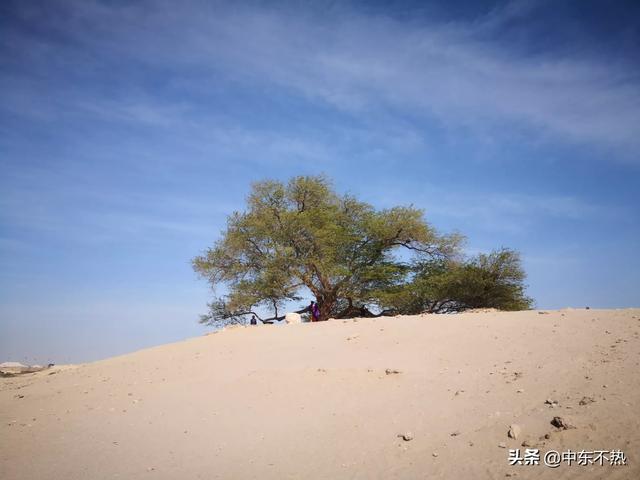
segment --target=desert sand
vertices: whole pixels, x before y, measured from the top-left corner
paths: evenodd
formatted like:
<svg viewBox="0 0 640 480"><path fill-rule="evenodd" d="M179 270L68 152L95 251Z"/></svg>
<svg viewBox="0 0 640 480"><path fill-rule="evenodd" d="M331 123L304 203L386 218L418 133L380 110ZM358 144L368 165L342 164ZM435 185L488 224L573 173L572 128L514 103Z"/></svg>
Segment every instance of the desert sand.
<svg viewBox="0 0 640 480"><path fill-rule="evenodd" d="M581 478L640 479L640 309L610 310L567 309L558 311L494 312L329 321L311 324L230 328L217 333L88 364L60 367L0 380L0 478L7 479L357 479L422 479ZM509 449L524 449L523 444L545 451L623 450L628 465L580 466L508 465ZM550 424L556 415L573 428L563 430ZM517 425L517 439L507 437L510 425Z"/></svg>

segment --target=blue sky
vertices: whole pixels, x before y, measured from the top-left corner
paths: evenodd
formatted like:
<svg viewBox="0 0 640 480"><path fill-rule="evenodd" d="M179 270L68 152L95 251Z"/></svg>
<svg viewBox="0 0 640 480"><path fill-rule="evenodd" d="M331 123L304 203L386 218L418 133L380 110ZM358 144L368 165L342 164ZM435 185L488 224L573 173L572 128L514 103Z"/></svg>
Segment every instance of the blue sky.
<svg viewBox="0 0 640 480"><path fill-rule="evenodd" d="M353 193L379 207L410 203L424 209L428 220L443 231L459 230L467 235L469 253L505 246L521 250L528 275L529 292L540 308L581 307L627 307L640 305L640 8L637 2L547 1L476 2L245 2L134 2L84 1L2 2L0 16L0 360L61 363L91 360L204 333L196 319L212 293L192 271L189 260L215 241L229 213L241 208L252 181L268 178L286 179L293 175L326 173L340 191Z"/></svg>

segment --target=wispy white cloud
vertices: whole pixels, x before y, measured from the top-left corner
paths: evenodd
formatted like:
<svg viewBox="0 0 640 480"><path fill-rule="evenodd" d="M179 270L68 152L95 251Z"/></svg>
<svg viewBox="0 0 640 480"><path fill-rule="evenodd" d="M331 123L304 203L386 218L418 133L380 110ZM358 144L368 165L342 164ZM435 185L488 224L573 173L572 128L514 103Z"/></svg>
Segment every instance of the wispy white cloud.
<svg viewBox="0 0 640 480"><path fill-rule="evenodd" d="M165 241L169 238L194 238L207 239L224 225L224 216L240 206L230 201L210 201L200 195L185 196L165 191L125 190L98 184L90 177L77 170L71 178L65 178L66 171L27 168L23 167L17 172L11 172L0 198L0 223L21 239L25 231L35 234L35 238L62 239L66 242L89 244L111 242L147 245ZM4 251L13 251L26 245L7 235L0 243Z"/></svg>
<svg viewBox="0 0 640 480"><path fill-rule="evenodd" d="M537 8L549 3L549 0L512 0L504 4L500 4L496 7L492 9L485 15L480 17L473 23L477 29L489 31L494 31L506 26L511 22L524 19L529 15Z"/></svg>
<svg viewBox="0 0 640 480"><path fill-rule="evenodd" d="M460 219L493 232L499 233L522 234L526 232L531 232L534 226L550 220L581 222L591 221L601 215L611 215L611 211L603 206L595 204L590 201L572 196L546 195L530 195L507 193L451 193L443 195L438 202L432 202L433 207L429 211L436 215L452 219ZM622 216L622 211L617 213Z"/></svg>
<svg viewBox="0 0 640 480"><path fill-rule="evenodd" d="M424 183L422 192L417 194L414 189L409 189L411 197L407 197L406 188L389 188L378 198L383 204L389 206L411 202L424 207L426 216L431 222L435 218L440 222L444 220L450 224L477 228L491 233L495 236L530 234L541 223L552 221L586 223L605 217L610 221L615 221L625 225L630 222L630 210L621 206L614 210L609 206L595 202L594 200L574 195L549 194L541 195L517 193L505 191L477 191L453 189L432 183Z"/></svg>
<svg viewBox="0 0 640 480"><path fill-rule="evenodd" d="M402 22L345 8L317 17L297 10L247 6L232 7L191 2L179 9L169 2L119 6L90 2L70 3L64 11L70 15L60 15L58 27L81 47L59 51L60 63L86 60L85 55L97 55L108 64L126 60L141 68L156 68L176 77L174 86L198 84L199 95L208 88L217 89L220 78L242 85L258 84L287 90L361 118L372 113L388 117L411 115L436 121L455 130L463 127L480 136L519 127L535 140L558 141L613 149L612 158L639 161L634 152L640 147L640 89L636 71L602 58L579 53L569 58L553 52L525 55L507 45L490 42L488 33L529 14L540 2L518 1L465 23ZM185 110L197 111L198 107L168 99L133 98L110 101L96 99L93 90L86 99L72 91L63 97L69 109L145 124L166 125L186 118ZM98 75L104 66L89 62L83 64L86 76ZM285 149L309 149L288 139ZM46 104L31 109L40 116ZM37 51L48 52L39 41Z"/></svg>
<svg viewBox="0 0 640 480"><path fill-rule="evenodd" d="M360 115L390 109L436 119L452 127L464 126L480 132L506 128L515 121L536 136L552 140L602 146L622 151L640 146L640 90L636 72L606 59L585 55L568 58L552 52L530 56L486 40L487 30L527 12L531 2L519 2L493 14L483 21L452 24L410 24L349 12L335 18L317 20L280 11L257 9L235 9L195 20L184 40L189 51L172 51L171 55L216 71L221 68L228 74L250 81L257 79L296 91L313 101L325 102L338 109ZM188 20L183 15L176 23Z"/></svg>
<svg viewBox="0 0 640 480"><path fill-rule="evenodd" d="M514 121L535 137L614 148L619 152L633 150L626 160L638 161L635 152L640 145L640 89L636 72L631 66L584 54L569 58L553 52L524 55L506 45L487 41L487 32L530 13L540 2L512 2L486 16L463 23L402 22L345 8L319 18L298 11L254 6L236 7L190 3L177 10L173 4L154 3L119 7L98 2L80 2L68 4L56 27L74 39L81 49L58 51L59 63L83 61L86 76L97 75L104 66L89 62L86 57L92 54L108 63L117 59L178 72L177 84L195 74L201 89L214 88L221 77L237 82L269 84L294 91L314 102L322 102L340 110L360 115L400 112L431 118L453 128L466 127L480 133L508 128ZM103 101L78 97L76 107L143 123L162 124L180 116L181 105L136 103L136 99L106 109ZM36 52L50 52L39 40ZM68 103L73 108L73 94Z"/></svg>

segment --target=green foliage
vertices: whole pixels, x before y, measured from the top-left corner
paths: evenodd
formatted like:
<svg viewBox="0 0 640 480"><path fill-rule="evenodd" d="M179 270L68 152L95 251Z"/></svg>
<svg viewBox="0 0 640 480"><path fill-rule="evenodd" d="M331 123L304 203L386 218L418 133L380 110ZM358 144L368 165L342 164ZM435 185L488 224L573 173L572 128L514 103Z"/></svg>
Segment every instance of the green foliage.
<svg viewBox="0 0 640 480"><path fill-rule="evenodd" d="M337 196L326 177L294 177L287 185L272 180L255 183L248 198L248 209L244 212L235 212L229 218L221 239L203 255L193 259L193 268L214 286L225 285L230 293L210 304L211 312L201 319L206 323L218 320L235 319L254 312L257 306L269 306L278 319L278 310L284 302L298 299L305 288L317 299L322 319L340 315L342 307L374 302L376 293L401 283L410 269L394 255L397 250L403 248L413 253L415 258L450 259L459 254L461 235L441 235L425 221L421 210L410 207L397 207L380 211L348 195Z"/></svg>
<svg viewBox="0 0 640 480"><path fill-rule="evenodd" d="M525 275L518 252L504 248L487 254L482 254L467 260L438 260L415 264L413 270L414 274L412 280L394 288L381 291L378 300L381 305L405 314L414 314L422 312L434 312L438 313L460 311L472 308L495 308L501 310L523 310L531 308L533 301L525 295L524 284Z"/></svg>
<svg viewBox="0 0 640 480"><path fill-rule="evenodd" d="M529 309L532 305L532 300L525 295L523 282L526 276L522 268L519 254L512 250L504 248L487 254L481 254L471 260L453 269L443 291L443 297L453 299L467 308L493 307L498 309L511 311Z"/></svg>

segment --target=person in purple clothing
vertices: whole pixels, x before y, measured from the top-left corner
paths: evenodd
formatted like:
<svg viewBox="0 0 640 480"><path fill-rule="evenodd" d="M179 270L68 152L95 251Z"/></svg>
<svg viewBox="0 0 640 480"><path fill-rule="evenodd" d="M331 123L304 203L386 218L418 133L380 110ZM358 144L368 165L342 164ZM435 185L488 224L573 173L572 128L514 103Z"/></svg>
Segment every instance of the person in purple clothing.
<svg viewBox="0 0 640 480"><path fill-rule="evenodd" d="M317 303L313 301L311 301L309 308L309 310L311 314L312 319L310 320L313 322L319 321L320 317L320 311Z"/></svg>

